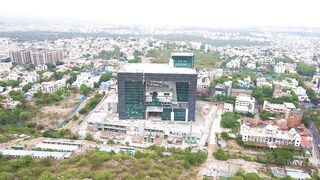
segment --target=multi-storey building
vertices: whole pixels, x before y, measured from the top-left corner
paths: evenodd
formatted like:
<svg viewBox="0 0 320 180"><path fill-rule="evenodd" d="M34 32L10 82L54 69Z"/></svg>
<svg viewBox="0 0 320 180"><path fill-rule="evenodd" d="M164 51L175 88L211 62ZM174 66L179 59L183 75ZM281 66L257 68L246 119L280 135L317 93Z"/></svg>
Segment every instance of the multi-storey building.
<svg viewBox="0 0 320 180"><path fill-rule="evenodd" d="M235 107L235 111L237 112L244 113L254 113L255 102L255 98L254 97L242 96L240 95L236 97Z"/></svg>
<svg viewBox="0 0 320 180"><path fill-rule="evenodd" d="M31 56L31 58L32 64L37 65L41 65L51 63L49 64L54 64L58 61L63 59L63 55L61 50L53 50L43 49L39 49L36 51L32 51Z"/></svg>
<svg viewBox="0 0 320 180"><path fill-rule="evenodd" d="M169 64L132 64L124 65L121 70L118 71L117 80L118 78L118 96L119 104L118 102L119 119L139 119L154 118L163 120L186 121L195 121L195 103L196 97L197 75L196 71L192 68L194 63L187 61L179 65L174 65L174 61ZM188 54L186 58L193 57Z"/></svg>
<svg viewBox="0 0 320 180"><path fill-rule="evenodd" d="M31 62L31 51L29 50L18 50L16 51L11 51L10 54L11 61L12 61L17 64L20 65L27 64Z"/></svg>
<svg viewBox="0 0 320 180"><path fill-rule="evenodd" d="M37 49L33 50L25 50L11 51L10 53L10 57L12 61L19 65L22 65L31 63L35 65L41 65L49 63L54 64L58 61L61 60L63 60L63 54L61 50L56 50L40 49Z"/></svg>

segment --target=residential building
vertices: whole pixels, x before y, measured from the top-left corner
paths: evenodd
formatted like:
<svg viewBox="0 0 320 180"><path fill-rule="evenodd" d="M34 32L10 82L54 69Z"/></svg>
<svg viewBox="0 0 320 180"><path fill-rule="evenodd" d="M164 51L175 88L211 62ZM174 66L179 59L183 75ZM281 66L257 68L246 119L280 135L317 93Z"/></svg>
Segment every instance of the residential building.
<svg viewBox="0 0 320 180"><path fill-rule="evenodd" d="M31 60L32 64L37 65L51 64L55 64L58 61L63 60L63 55L61 50L57 50L41 49L36 49L38 50L33 50L31 53Z"/></svg>
<svg viewBox="0 0 320 180"><path fill-rule="evenodd" d="M266 80L267 79L263 77L261 78L257 78L256 81L256 86L260 88L263 87L272 87L272 83L271 83Z"/></svg>
<svg viewBox="0 0 320 180"><path fill-rule="evenodd" d="M218 84L214 87L213 92L214 95L229 96L232 88L232 81L227 81L222 84Z"/></svg>
<svg viewBox="0 0 320 180"><path fill-rule="evenodd" d="M306 91L303 87L300 86L292 88L293 92L297 95L300 102L304 102L308 101L306 102L310 101L306 93Z"/></svg>
<svg viewBox="0 0 320 180"><path fill-rule="evenodd" d="M26 64L31 63L31 51L29 50L17 50L15 51L10 51L10 55L11 61L15 63L15 64L22 65Z"/></svg>
<svg viewBox="0 0 320 180"><path fill-rule="evenodd" d="M255 103L255 99L254 97L242 96L237 96L236 99L235 106L235 110L236 112L245 113L252 113L253 115L254 111Z"/></svg>
<svg viewBox="0 0 320 180"><path fill-rule="evenodd" d="M63 54L61 50L38 49L32 49L34 50L25 50L11 51L10 53L10 57L12 61L19 65L22 65L31 63L35 65L41 65L49 63L54 64L58 61L61 60L63 60Z"/></svg>

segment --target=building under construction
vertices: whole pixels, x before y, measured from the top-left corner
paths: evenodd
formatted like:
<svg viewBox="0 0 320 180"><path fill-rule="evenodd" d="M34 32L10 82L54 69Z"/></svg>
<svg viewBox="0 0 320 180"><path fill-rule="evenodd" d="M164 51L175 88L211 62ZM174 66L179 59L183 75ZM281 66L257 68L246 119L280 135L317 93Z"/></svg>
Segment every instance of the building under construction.
<svg viewBox="0 0 320 180"><path fill-rule="evenodd" d="M118 82L118 105L119 119L160 119L166 121L195 121L195 115L196 90L197 80L197 74L194 68L194 55L191 53L174 53L171 58L169 64L128 64L123 66L119 71L117 76Z"/></svg>

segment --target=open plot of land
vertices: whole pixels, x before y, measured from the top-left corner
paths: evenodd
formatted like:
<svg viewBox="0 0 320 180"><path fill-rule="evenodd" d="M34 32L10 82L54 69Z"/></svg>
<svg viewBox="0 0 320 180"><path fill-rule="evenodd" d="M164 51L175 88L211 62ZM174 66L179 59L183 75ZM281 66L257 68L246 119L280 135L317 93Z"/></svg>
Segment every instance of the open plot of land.
<svg viewBox="0 0 320 180"><path fill-rule="evenodd" d="M65 99L58 103L53 105L47 106L40 108L39 112L35 118L34 117L35 122L42 125L45 128L59 128L59 120L61 120L68 119L71 112L75 105L77 101L77 98L72 98L74 99Z"/></svg>

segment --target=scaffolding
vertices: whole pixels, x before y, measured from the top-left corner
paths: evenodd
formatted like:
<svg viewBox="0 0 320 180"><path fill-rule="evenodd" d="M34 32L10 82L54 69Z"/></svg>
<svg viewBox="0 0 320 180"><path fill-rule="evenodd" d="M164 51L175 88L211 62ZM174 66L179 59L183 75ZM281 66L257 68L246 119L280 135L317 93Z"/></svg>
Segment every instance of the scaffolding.
<svg viewBox="0 0 320 180"><path fill-rule="evenodd" d="M189 83L187 82L176 82L176 87L177 97L177 101L180 102L188 102L189 87Z"/></svg>
<svg viewBox="0 0 320 180"><path fill-rule="evenodd" d="M142 81L125 81L125 108L126 118L131 119L129 118L140 119L144 119L144 85Z"/></svg>

